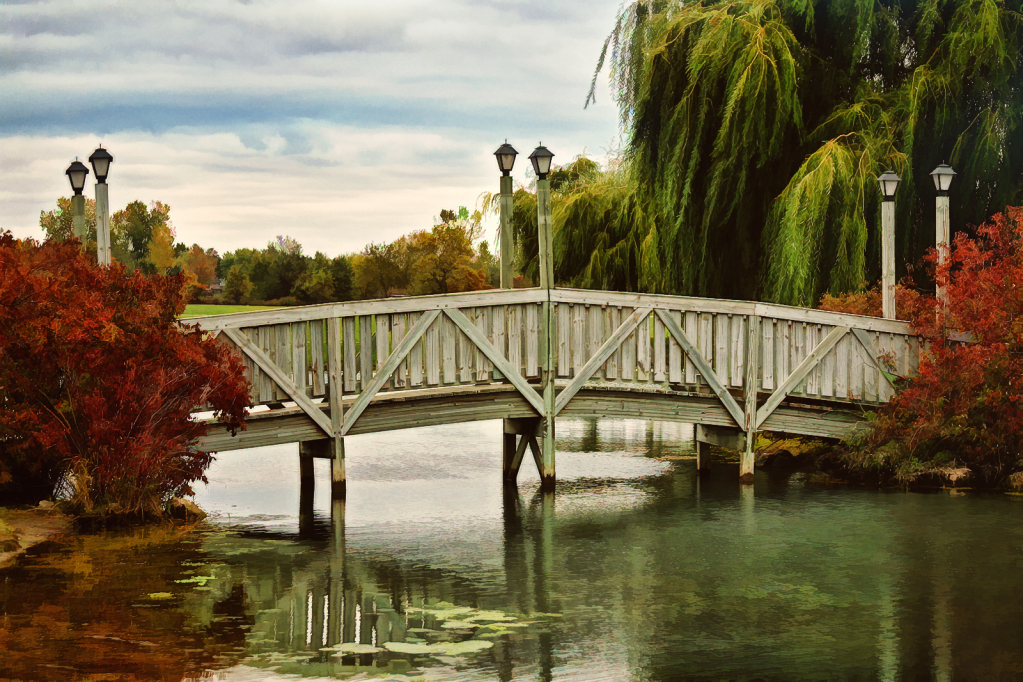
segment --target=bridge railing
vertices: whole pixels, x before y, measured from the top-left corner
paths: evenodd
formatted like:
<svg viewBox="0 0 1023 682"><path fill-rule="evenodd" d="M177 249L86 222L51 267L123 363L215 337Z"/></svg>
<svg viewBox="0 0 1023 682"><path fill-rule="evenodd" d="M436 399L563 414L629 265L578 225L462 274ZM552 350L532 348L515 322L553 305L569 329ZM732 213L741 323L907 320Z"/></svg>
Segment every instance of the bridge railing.
<svg viewBox="0 0 1023 682"><path fill-rule="evenodd" d="M296 399L309 412L303 400L328 395L331 376L336 378L342 394L368 398L381 393L498 383L511 384L537 408L541 365L546 351L544 302L551 303L553 370L559 390L557 412L583 387L618 387L624 390L705 392L717 396L740 425L751 430L734 397L769 394L756 415L755 430L784 399L792 398L875 405L893 396L893 378L911 374L918 365L919 343L905 322L750 302L570 289L521 289L338 303L190 319L241 350L252 384L252 404L270 404Z"/></svg>

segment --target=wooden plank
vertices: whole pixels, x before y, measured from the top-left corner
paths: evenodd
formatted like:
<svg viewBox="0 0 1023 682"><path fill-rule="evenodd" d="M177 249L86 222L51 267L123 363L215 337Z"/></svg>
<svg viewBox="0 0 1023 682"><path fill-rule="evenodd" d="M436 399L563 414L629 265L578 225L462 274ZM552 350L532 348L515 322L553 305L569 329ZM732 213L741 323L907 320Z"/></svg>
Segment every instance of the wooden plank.
<svg viewBox="0 0 1023 682"><path fill-rule="evenodd" d="M863 330L853 328L853 333L859 342L864 352L864 356L867 361L876 371L880 371L881 365L878 359L880 357L876 340L879 332L867 332ZM885 374L881 373L881 380L890 381Z"/></svg>
<svg viewBox="0 0 1023 682"><path fill-rule="evenodd" d="M539 320L539 316L540 310L538 305L532 304L525 307L526 326L525 330L526 336L526 350L525 373L526 377L537 377L540 375L539 364L539 337L540 333Z"/></svg>
<svg viewBox="0 0 1023 682"><path fill-rule="evenodd" d="M805 347L806 341L806 323L793 323L791 326L790 367L794 368L799 366L805 358L808 352ZM798 395L805 393L805 377L804 384L795 386L790 393Z"/></svg>
<svg viewBox="0 0 1023 682"><path fill-rule="evenodd" d="M488 306L544 302L548 300L548 292L534 288L510 290L492 290L452 294L344 302L287 308L280 308L251 312L183 319L182 322L201 322L204 330L211 331L220 329L279 324L334 317L350 317L368 315L406 313L469 307L480 305Z"/></svg>
<svg viewBox="0 0 1023 682"><path fill-rule="evenodd" d="M391 334L393 347L397 347L406 334L406 316L403 314L397 314L392 316L391 321ZM405 388L407 384L407 379L408 363L407 359L403 359L399 364L392 379L392 386L398 389Z"/></svg>
<svg viewBox="0 0 1023 682"><path fill-rule="evenodd" d="M585 341L585 310L583 305L576 305L571 308L571 337L570 342L572 362L572 376L577 376L579 372L585 364L587 359Z"/></svg>
<svg viewBox="0 0 1023 682"><path fill-rule="evenodd" d="M761 385L764 390L773 390L775 386L775 347L774 328L775 322L772 318L762 319L762 358L761 362L762 376Z"/></svg>
<svg viewBox="0 0 1023 682"><path fill-rule="evenodd" d="M522 306L507 306L505 310L507 311L508 360L510 365L516 369L518 373L522 373L523 366L522 357L522 350L523 342L522 337L523 323Z"/></svg>
<svg viewBox="0 0 1023 682"><path fill-rule="evenodd" d="M820 362L814 367L810 371L807 376L806 392L809 395L815 396L819 395L820 372L821 361L822 363L824 358L822 357ZM818 334L819 329L818 325L811 324L806 326L806 348L808 351L816 347L819 341Z"/></svg>
<svg viewBox="0 0 1023 682"><path fill-rule="evenodd" d="M699 317L697 312L692 310L687 310L685 314L684 325L683 329L690 338L699 340ZM697 373L694 365L688 354L685 354L685 383L690 385L697 384Z"/></svg>
<svg viewBox="0 0 1023 682"><path fill-rule="evenodd" d="M848 400L853 398L849 381L849 348L854 339L848 335L840 341L835 350L835 385L834 396Z"/></svg>
<svg viewBox="0 0 1023 682"><path fill-rule="evenodd" d="M325 395L324 377L326 370L326 365L324 361L324 320L311 320L309 324L309 340L311 361L310 368L312 375L313 396L319 397Z"/></svg>
<svg viewBox="0 0 1023 682"><path fill-rule="evenodd" d="M384 360L389 356L391 339L390 326L390 315L382 314L375 317L376 327L375 336L376 354L374 368L375 372L379 372ZM382 388L388 388L391 384L391 379L389 376Z"/></svg>
<svg viewBox="0 0 1023 682"><path fill-rule="evenodd" d="M300 322L291 325L291 334L293 342L292 355L292 372L293 379L297 386L307 395L312 392L307 390L308 382L308 375L306 361L306 340L307 322Z"/></svg>
<svg viewBox="0 0 1023 682"><path fill-rule="evenodd" d="M697 348L690 340L678 324L660 308L654 311L660 317L668 330L679 342L685 352L692 360L697 371L704 376L713 391L733 419L736 425L743 429L744 416L735 400L718 380L711 366Z"/></svg>
<svg viewBox="0 0 1023 682"><path fill-rule="evenodd" d="M729 370L730 386L735 387L742 386L744 382L745 352L746 340L745 336L746 324L746 318L742 316L729 316Z"/></svg>
<svg viewBox="0 0 1023 682"><path fill-rule="evenodd" d="M881 332L878 336L878 346L881 368L888 369L889 373L893 373L894 368L890 364L893 358L895 345L893 335ZM880 402L888 402L894 394L894 390L891 384L887 381L880 381L878 389Z"/></svg>
<svg viewBox="0 0 1023 682"><path fill-rule="evenodd" d="M621 349L619 345L609 357L606 363L605 376L608 380L613 380L618 378L620 370L621 358ZM617 307L613 307L609 306L605 311L605 330L608 337L620 326L621 316L621 309Z"/></svg>
<svg viewBox="0 0 1023 682"><path fill-rule="evenodd" d="M458 338L458 382L464 384L473 382L473 362L475 355L475 350L468 338L458 330L454 330ZM467 317L473 321L475 318L475 311L471 309L467 312Z"/></svg>
<svg viewBox="0 0 1023 682"><path fill-rule="evenodd" d="M849 331L849 327L835 327L821 343L809 353L797 367L771 395L765 403L757 411L756 425L758 430L770 415L793 390L797 386L805 379L807 375L819 362Z"/></svg>
<svg viewBox="0 0 1023 682"><path fill-rule="evenodd" d="M668 379L670 383L680 384L683 380L684 374L684 366L682 348L672 336L668 340L669 347L668 370ZM682 317L682 312L677 310L671 310L669 314L681 327ZM659 323L663 326L663 322Z"/></svg>
<svg viewBox="0 0 1023 682"><path fill-rule="evenodd" d="M290 331L290 324L274 325L273 336L275 347L274 361L284 376L288 376L295 383L294 378L291 374L292 370L291 346ZM275 399L282 401L287 399L287 394L283 388L275 387Z"/></svg>
<svg viewBox="0 0 1023 682"><path fill-rule="evenodd" d="M460 310L445 309L445 313L470 339L474 344L484 352L494 365L530 404L539 414L543 415L543 404L539 395L520 374L514 371L510 364L500 351L484 336L470 322Z"/></svg>
<svg viewBox="0 0 1023 682"><path fill-rule="evenodd" d="M477 347L475 353L476 380L479 382L490 381L490 375L491 365L482 350ZM490 321L491 309L486 307L479 307L475 309L476 316L475 321L475 325L477 329L484 338L490 338Z"/></svg>
<svg viewBox="0 0 1023 682"><path fill-rule="evenodd" d="M557 376L562 377L571 376L570 334L571 324L570 316L571 310L569 305L563 303L556 306L555 312L557 320Z"/></svg>
<svg viewBox="0 0 1023 682"><path fill-rule="evenodd" d="M716 371L719 381L725 386L729 386L729 318L727 314L715 314L714 349L713 365Z"/></svg>
<svg viewBox="0 0 1023 682"><path fill-rule="evenodd" d="M653 380L658 383L662 383L667 379L666 366L666 333L662 322L659 317L654 316L653 327Z"/></svg>
<svg viewBox="0 0 1023 682"><path fill-rule="evenodd" d="M636 336L635 332L627 337L621 345L621 358L620 375L622 380L631 381L635 379L636 373L636 363L637 345ZM633 313L634 309L630 308L622 308L622 315L626 320Z"/></svg>
<svg viewBox="0 0 1023 682"><path fill-rule="evenodd" d="M355 402L345 415L342 435L347 434L380 389L400 363L408 354L425 333L436 328L436 324L440 311L428 311L409 331L409 333L388 357L379 370L372 378L365 377L363 388Z"/></svg>
<svg viewBox="0 0 1023 682"><path fill-rule="evenodd" d="M651 340L649 320L645 319L638 327L634 335L636 342L637 371L636 374L639 381L645 382L650 380L652 367L650 358Z"/></svg>
<svg viewBox="0 0 1023 682"><path fill-rule="evenodd" d="M588 339L587 357L592 357L597 353L606 338L603 327L603 311L601 307L594 305L587 308L587 319L586 323ZM602 378L603 371L603 367L598 367L592 376L599 379Z"/></svg>
<svg viewBox="0 0 1023 682"><path fill-rule="evenodd" d="M435 386L440 384L440 365L441 361L440 338L440 330L441 320L435 320L433 324L427 329L425 336L426 364L426 385Z"/></svg>
<svg viewBox="0 0 1023 682"><path fill-rule="evenodd" d="M779 342L777 346L777 355L776 357L778 370L776 374L776 383L780 385L788 378L791 373L791 367L790 362L792 350L792 340L791 336L792 330L792 324L787 320L778 320L778 332Z"/></svg>
<svg viewBox="0 0 1023 682"><path fill-rule="evenodd" d="M821 365L820 394L825 397L833 397L835 394L835 374L837 350L837 346L824 356ZM822 331L825 335L831 331L832 327L823 327Z"/></svg>
<svg viewBox="0 0 1023 682"><path fill-rule="evenodd" d="M235 329L226 329L222 332L243 350L265 373L287 395L322 429L327 436L333 437L330 420L322 412L289 377L284 371L280 368L244 334Z"/></svg>
<svg viewBox="0 0 1023 682"><path fill-rule="evenodd" d="M699 333L698 348L701 355L707 362L710 368L714 368L714 355L713 336L714 316L710 313L700 313L698 321L698 327ZM709 383L708 377L703 376L703 383Z"/></svg>
<svg viewBox="0 0 1023 682"><path fill-rule="evenodd" d="M652 310L648 308L642 308L634 311L622 324L600 347L595 355L590 358L576 373L569 385L558 394L555 403L555 414L561 411L571 399L624 340L628 336L642 330L642 325Z"/></svg>
<svg viewBox="0 0 1023 682"><path fill-rule="evenodd" d="M441 364L443 383L448 384L455 383L457 374L456 361L456 338L457 330L451 321L446 319L441 319L440 323L441 343Z"/></svg>
<svg viewBox="0 0 1023 682"><path fill-rule="evenodd" d="M251 401L253 405L258 404L261 400L263 380L262 373L258 366L246 355L243 357L247 358L252 365L251 390ZM258 328L249 328L244 330L246 335L252 343L258 345Z"/></svg>
<svg viewBox="0 0 1023 682"><path fill-rule="evenodd" d="M341 320L337 317L326 320L327 352L327 363L326 368L328 397L327 401L330 407L330 414L331 436L334 440L335 452L335 457L342 457L339 463L343 476L343 441L341 437L343 426L343 354Z"/></svg>
<svg viewBox="0 0 1023 682"><path fill-rule="evenodd" d="M266 326L258 328L258 347L265 356L269 358L274 351L274 345L271 339L272 327ZM265 368L260 368L264 370L260 373L262 378L260 390L260 397L262 401L269 401L274 400L274 394L273 383Z"/></svg>
<svg viewBox="0 0 1023 682"><path fill-rule="evenodd" d="M373 350L374 346L372 328L373 318L367 314L359 317L360 323L359 354L359 382L360 392L363 390L373 373Z"/></svg>
<svg viewBox="0 0 1023 682"><path fill-rule="evenodd" d="M355 330L356 318L349 317L341 319L341 326L343 333L342 349L343 353L343 392L353 393L357 392L357 366Z"/></svg>
<svg viewBox="0 0 1023 682"><path fill-rule="evenodd" d="M492 346L500 353L502 358L507 359L506 327L507 319L506 306L500 306L492 308Z"/></svg>
<svg viewBox="0 0 1023 682"><path fill-rule="evenodd" d="M414 346L407 359L409 370L409 383L410 387L419 387L423 385L423 342L420 338ZM416 324L423 314L420 312L414 312L409 314L408 324L410 328Z"/></svg>

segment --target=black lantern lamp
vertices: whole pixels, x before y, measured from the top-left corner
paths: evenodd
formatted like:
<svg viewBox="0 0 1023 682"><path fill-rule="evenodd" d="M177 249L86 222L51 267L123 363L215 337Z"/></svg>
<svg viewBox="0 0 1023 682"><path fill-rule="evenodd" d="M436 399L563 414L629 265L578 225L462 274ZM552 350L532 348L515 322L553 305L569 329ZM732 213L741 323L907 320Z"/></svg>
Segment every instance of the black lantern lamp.
<svg viewBox="0 0 1023 682"><path fill-rule="evenodd" d="M554 154L541 144L531 154L529 158L539 179L545 179L550 170L552 158Z"/></svg>
<svg viewBox="0 0 1023 682"><path fill-rule="evenodd" d="M878 177L878 185L883 197L883 201L894 201L896 191L901 179L894 171L889 170Z"/></svg>
<svg viewBox="0 0 1023 682"><path fill-rule="evenodd" d="M517 154L518 152L506 141L494 153L498 163L499 168L504 176L509 175L514 165Z"/></svg>
<svg viewBox="0 0 1023 682"><path fill-rule="evenodd" d="M69 178L74 194L77 196L82 194L86 178L89 173L88 168L76 158L68 168L65 173Z"/></svg>
<svg viewBox="0 0 1023 682"><path fill-rule="evenodd" d="M944 163L933 170L931 174L934 184L939 196L948 196L948 192L953 178L956 174L954 170Z"/></svg>
<svg viewBox="0 0 1023 682"><path fill-rule="evenodd" d="M110 163L113 159L111 154L101 146L93 152L89 159L96 176L97 182L101 183L105 183L109 170Z"/></svg>

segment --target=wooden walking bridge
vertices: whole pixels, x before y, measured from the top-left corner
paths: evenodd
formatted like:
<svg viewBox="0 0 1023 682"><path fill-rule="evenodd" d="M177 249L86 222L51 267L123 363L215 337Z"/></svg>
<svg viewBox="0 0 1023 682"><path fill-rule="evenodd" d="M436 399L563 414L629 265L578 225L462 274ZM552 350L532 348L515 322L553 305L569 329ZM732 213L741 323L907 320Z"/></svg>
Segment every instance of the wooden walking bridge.
<svg viewBox="0 0 1023 682"><path fill-rule="evenodd" d="M863 421L865 414L894 395L894 382L917 369L920 344L905 322L762 303L558 288L537 288L337 303L186 319L239 350L252 382L252 405L264 406L247 416L247 429L234 435L214 422L201 447L211 451L225 451L298 441L304 478L312 476L312 457L331 458L334 494L345 495L344 436L475 420L504 419L504 479L514 481L526 450L530 450L545 486L554 485L555 467L553 436L556 417L599 417L681 421L697 425L698 466L705 466L705 443L722 445L742 452L740 475L746 481L752 477L755 433L765 431L829 438L845 437Z"/></svg>

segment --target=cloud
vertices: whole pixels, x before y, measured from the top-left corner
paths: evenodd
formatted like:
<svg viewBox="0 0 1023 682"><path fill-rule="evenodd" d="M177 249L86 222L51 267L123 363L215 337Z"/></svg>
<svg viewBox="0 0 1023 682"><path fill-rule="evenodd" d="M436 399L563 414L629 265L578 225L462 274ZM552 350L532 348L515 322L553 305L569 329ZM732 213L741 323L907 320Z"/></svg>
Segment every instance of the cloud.
<svg viewBox="0 0 1023 682"><path fill-rule="evenodd" d="M292 234L307 247L334 254L429 226L441 208L473 204L478 194L497 185L492 150L507 137L525 154L541 139L565 162L584 150L595 156L617 136L617 113L609 104L583 111L582 105L599 49L612 25L619 0L550 3L530 0L397 0L384 6L352 1L291 3L275 0L140 3L117 0L43 2L0 5L0 156L9 161L0 167L0 223L22 235L37 234L38 213L68 191L62 171L76 154L84 159L101 140L115 156L110 189L112 204L160 199L170 204L180 238L224 250L261 245L276 234Z"/></svg>

